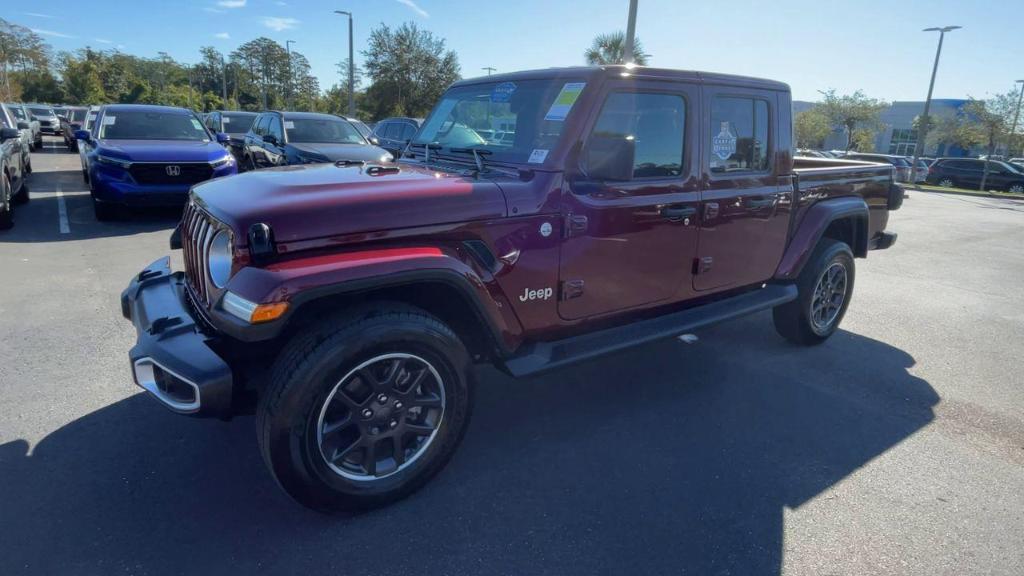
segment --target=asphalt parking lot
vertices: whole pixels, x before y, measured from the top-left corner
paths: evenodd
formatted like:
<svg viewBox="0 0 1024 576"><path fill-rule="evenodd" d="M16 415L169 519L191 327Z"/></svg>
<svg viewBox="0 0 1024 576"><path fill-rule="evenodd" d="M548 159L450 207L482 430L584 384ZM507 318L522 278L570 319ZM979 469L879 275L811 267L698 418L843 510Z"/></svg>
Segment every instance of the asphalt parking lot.
<svg viewBox="0 0 1024 576"><path fill-rule="evenodd" d="M901 235L895 247L859 262L855 295L841 332L817 349L794 348L775 334L767 313L702 331L696 344L669 341L521 382L486 370L466 440L448 468L422 491L393 507L357 517L331 518L301 509L274 486L259 457L252 417L225 423L174 416L133 387L126 359L135 331L120 315L118 297L131 275L166 252L174 213L145 213L115 224L95 222L76 156L48 137L45 151L33 155L32 203L18 208L15 228L0 236L0 574L211 574L296 573L379 574L1024 574L1024 311L1019 294L1024 278L1024 202L914 192L889 225Z"/></svg>

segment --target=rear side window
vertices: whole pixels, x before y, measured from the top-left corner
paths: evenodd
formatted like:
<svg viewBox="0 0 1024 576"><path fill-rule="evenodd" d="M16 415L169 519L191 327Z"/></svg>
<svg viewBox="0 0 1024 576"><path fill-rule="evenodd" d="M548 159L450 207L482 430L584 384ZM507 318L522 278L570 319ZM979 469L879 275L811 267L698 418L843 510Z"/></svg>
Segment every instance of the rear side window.
<svg viewBox="0 0 1024 576"><path fill-rule="evenodd" d="M388 125L386 134L386 138L394 140L400 140L402 133L402 124L398 122L393 122Z"/></svg>
<svg viewBox="0 0 1024 576"><path fill-rule="evenodd" d="M391 124L388 122L384 122L382 123L378 123L374 128L372 132L374 136L380 138L384 138L387 128Z"/></svg>
<svg viewBox="0 0 1024 576"><path fill-rule="evenodd" d="M756 171L767 171L769 167L769 109L767 101L751 98L718 96L714 98L711 105L711 141L710 168L712 172L717 173Z"/></svg>
<svg viewBox="0 0 1024 576"><path fill-rule="evenodd" d="M682 174L684 151L686 108L685 101L681 95L653 93L613 93L607 97L592 132L592 137L615 139L621 138L634 141L634 153L633 178L674 177Z"/></svg>
<svg viewBox="0 0 1024 576"><path fill-rule="evenodd" d="M409 140L413 138L417 130L416 126L412 124L408 123L402 123L401 140Z"/></svg>

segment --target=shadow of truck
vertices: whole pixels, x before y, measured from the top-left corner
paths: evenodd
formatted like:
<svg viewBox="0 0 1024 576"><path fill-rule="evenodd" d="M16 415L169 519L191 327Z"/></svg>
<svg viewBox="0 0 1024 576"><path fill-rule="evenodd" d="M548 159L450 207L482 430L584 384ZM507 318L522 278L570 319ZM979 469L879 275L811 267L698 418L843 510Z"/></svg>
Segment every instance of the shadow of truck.
<svg viewBox="0 0 1024 576"><path fill-rule="evenodd" d="M907 373L915 361L900 349L848 332L839 332L825 345L811 349L792 348L774 335L765 314L704 331L699 345L665 342L521 382L488 371L477 391L474 419L465 442L448 468L418 494L389 508L351 518L331 518L300 509L276 489L259 459L251 417L228 424L172 416L141 393L89 414L44 437L29 453L23 439L0 446L0 527L0 573L278 573L335 572L349 574L778 574L783 552L783 509L798 507L930 423L938 397L928 383Z"/></svg>

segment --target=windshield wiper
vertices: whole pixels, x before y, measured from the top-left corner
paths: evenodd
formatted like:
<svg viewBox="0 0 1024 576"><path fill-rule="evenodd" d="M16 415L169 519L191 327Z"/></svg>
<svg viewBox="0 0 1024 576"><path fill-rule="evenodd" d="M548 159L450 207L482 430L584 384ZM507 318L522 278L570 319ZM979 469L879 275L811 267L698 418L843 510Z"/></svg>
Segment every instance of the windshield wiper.
<svg viewBox="0 0 1024 576"><path fill-rule="evenodd" d="M442 150L442 145L436 142L422 143L415 143L409 142L408 147L412 148L416 148L420 147L424 148L425 154L425 162L429 163L430 159L430 149L438 150Z"/></svg>
<svg viewBox="0 0 1024 576"><path fill-rule="evenodd" d="M484 172L483 156L494 154L493 151L485 149L480 149L473 147L475 148L451 148L449 152L456 153L472 153L478 172Z"/></svg>

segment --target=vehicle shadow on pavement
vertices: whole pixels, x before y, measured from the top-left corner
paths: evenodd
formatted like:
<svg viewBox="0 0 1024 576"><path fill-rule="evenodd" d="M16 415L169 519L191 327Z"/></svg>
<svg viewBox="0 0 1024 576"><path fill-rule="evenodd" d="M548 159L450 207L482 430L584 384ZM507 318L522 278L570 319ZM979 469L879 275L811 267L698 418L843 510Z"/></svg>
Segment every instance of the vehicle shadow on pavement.
<svg viewBox="0 0 1024 576"><path fill-rule="evenodd" d="M488 369L477 392L473 424L450 466L419 493L389 508L355 517L333 518L303 510L276 489L257 453L253 418L241 418L230 424L172 416L141 393L87 415L46 436L28 453L24 439L0 445L0 527L0 573L296 573L337 571L346 574L779 574L783 553L783 509L799 507L932 422L939 397L929 384L907 372L915 360L897 347L844 331L823 345L809 349L790 346L775 335L765 314L701 332L701 342L691 345L668 341L526 381L515 381ZM852 501L834 498L832 506L853 506Z"/></svg>
<svg viewBox="0 0 1024 576"><path fill-rule="evenodd" d="M181 218L182 207L136 208L125 211L121 218L107 222L96 221L87 185L81 184L81 172L64 170L33 174L30 181L30 203L15 206L13 229L0 230L0 243L30 243L59 242L122 236L173 229ZM64 204L64 222L67 232L62 232L61 200ZM59 183L64 197L59 199L56 193Z"/></svg>

